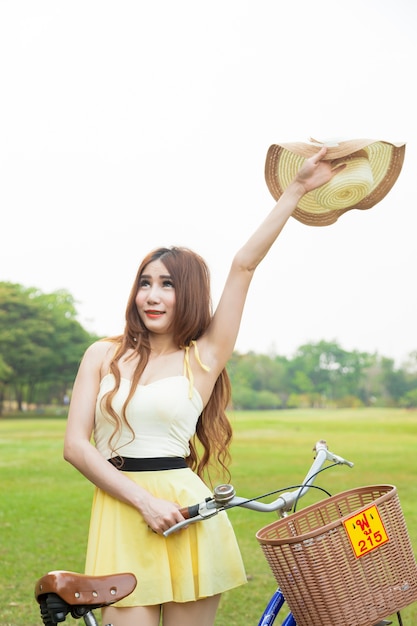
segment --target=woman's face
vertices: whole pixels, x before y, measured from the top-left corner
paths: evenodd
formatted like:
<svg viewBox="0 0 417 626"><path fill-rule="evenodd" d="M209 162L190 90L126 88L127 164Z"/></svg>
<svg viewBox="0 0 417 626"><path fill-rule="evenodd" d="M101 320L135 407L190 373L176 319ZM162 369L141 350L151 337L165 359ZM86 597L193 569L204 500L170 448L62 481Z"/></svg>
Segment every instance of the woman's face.
<svg viewBox="0 0 417 626"><path fill-rule="evenodd" d="M140 317L145 326L151 332L159 334L169 332L173 325L175 310L175 288L166 266L160 260L156 260L149 263L144 269L140 278L138 291L135 300L137 309Z"/></svg>

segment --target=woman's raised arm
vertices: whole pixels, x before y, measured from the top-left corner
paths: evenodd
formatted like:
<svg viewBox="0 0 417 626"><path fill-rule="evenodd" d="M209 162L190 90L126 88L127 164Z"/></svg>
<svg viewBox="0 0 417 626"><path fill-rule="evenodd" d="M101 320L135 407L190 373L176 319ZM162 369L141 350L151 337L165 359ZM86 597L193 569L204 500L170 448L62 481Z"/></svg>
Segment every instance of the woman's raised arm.
<svg viewBox="0 0 417 626"><path fill-rule="evenodd" d="M223 368L232 354L238 333L244 306L249 286L256 268L265 256L278 237L287 221L295 209L300 199L308 192L328 182L332 177L343 169L344 165L332 169L331 161L323 161L327 150L324 146L316 155L306 160L294 179L286 189L270 213L234 257L228 277L211 325L204 338L204 348L207 354L206 359L213 368L220 372Z"/></svg>

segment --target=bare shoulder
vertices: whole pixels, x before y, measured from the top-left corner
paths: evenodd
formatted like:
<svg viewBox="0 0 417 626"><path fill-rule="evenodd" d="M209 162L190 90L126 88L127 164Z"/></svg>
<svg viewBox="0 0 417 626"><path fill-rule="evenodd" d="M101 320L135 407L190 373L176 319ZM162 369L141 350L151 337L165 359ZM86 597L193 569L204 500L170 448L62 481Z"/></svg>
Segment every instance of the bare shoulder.
<svg viewBox="0 0 417 626"><path fill-rule="evenodd" d="M110 340L99 340L90 345L84 353L83 361L90 366L100 370L107 370L113 355L117 347L117 343Z"/></svg>
<svg viewBox="0 0 417 626"><path fill-rule="evenodd" d="M113 341L109 340L98 340L89 346L85 352L85 355L92 358L101 356L105 356L109 351L113 351L117 345Z"/></svg>

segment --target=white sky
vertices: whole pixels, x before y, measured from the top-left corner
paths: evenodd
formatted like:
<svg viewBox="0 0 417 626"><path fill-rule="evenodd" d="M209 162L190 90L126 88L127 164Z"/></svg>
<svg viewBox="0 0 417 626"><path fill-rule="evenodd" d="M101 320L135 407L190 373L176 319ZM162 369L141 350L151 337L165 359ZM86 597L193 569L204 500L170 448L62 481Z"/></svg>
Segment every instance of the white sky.
<svg viewBox="0 0 417 626"><path fill-rule="evenodd" d="M0 0L0 208L1 214L0 279L38 288L47 293L64 287L75 297L83 326L102 335L122 331L126 301L139 263L148 251L160 245L187 245L203 255L212 270L213 302L217 300L234 253L273 206L263 175L266 152L271 142L360 137L407 142L405 164L396 185L382 202L366 212L351 211L327 228L309 227L291 219L274 249L258 269L252 285L236 349L291 355L301 343L335 339L346 350L374 351L400 361L417 346L416 233L417 98L415 85L417 54L417 5L414 0L350 0L347 4L330 0L154 0L70 0Z"/></svg>

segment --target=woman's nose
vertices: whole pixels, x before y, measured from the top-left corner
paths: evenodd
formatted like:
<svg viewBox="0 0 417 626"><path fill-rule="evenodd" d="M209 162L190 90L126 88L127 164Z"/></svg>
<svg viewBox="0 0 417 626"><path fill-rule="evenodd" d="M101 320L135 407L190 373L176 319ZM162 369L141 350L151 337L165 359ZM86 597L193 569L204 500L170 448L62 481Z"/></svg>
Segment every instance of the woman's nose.
<svg viewBox="0 0 417 626"><path fill-rule="evenodd" d="M159 288L157 285L153 285L150 290L149 290L147 299L149 303L155 303L160 301Z"/></svg>

